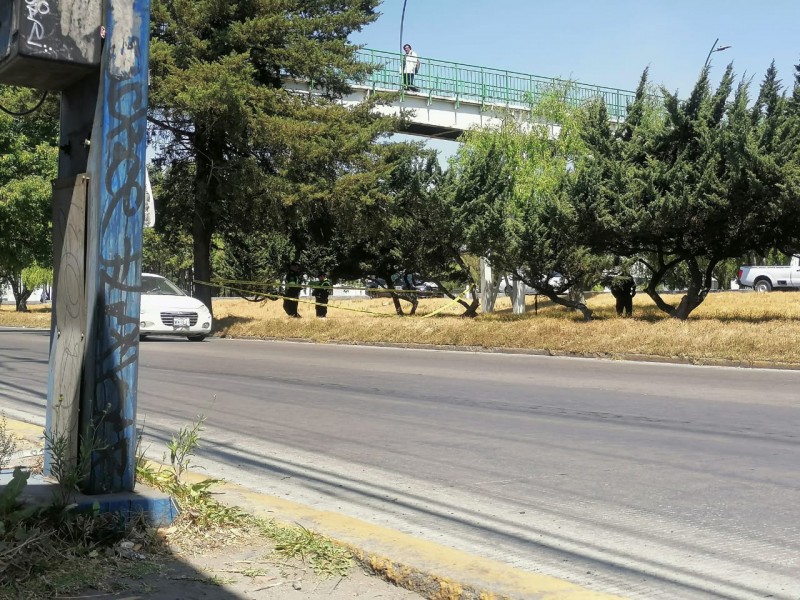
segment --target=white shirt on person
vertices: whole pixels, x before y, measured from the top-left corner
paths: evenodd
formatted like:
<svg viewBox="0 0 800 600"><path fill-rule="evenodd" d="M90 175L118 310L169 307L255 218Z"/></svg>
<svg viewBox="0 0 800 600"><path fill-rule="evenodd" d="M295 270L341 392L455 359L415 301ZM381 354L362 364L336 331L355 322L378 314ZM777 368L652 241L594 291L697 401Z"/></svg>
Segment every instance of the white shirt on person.
<svg viewBox="0 0 800 600"><path fill-rule="evenodd" d="M408 74L413 74L417 72L419 67L419 59L417 54L413 50L406 54L404 58L403 73Z"/></svg>

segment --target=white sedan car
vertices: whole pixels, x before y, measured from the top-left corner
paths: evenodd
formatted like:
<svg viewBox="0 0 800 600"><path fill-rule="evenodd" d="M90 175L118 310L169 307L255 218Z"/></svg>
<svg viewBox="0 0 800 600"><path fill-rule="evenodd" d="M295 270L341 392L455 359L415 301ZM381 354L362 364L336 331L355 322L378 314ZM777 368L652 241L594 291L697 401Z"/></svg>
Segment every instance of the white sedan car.
<svg viewBox="0 0 800 600"><path fill-rule="evenodd" d="M142 273L142 285L140 319L140 339L150 335L186 336L190 341L202 341L211 331L212 317L206 306L199 300L188 296L173 283L160 275Z"/></svg>

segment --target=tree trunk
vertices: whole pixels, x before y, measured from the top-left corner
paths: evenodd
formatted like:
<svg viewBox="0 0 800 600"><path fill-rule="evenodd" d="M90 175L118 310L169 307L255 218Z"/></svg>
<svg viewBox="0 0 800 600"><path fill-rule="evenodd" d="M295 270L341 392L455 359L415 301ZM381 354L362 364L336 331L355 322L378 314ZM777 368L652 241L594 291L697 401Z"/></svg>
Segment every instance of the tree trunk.
<svg viewBox="0 0 800 600"><path fill-rule="evenodd" d="M198 213L197 201L196 200L195 212L192 229L193 239L193 254L194 280L202 282L210 282L212 277L211 262L211 237L212 233ZM208 285L201 283L195 283L193 287L193 295L205 304L212 313L212 288Z"/></svg>
<svg viewBox="0 0 800 600"><path fill-rule="evenodd" d="M548 286L542 286L537 288L538 292L546 297L556 304L581 312L584 321L588 321L592 320L593 312L585 303L579 300L571 300L568 295L566 299L557 295L553 289L547 289Z"/></svg>
<svg viewBox="0 0 800 600"><path fill-rule="evenodd" d="M718 262L714 260L710 261L705 273L701 272L696 260L693 258L687 261L690 273L690 284L686 294L682 298L680 303L674 313L674 317L681 320L686 320L694 309L702 304L711 288L711 282L713 269Z"/></svg>
<svg viewBox="0 0 800 600"><path fill-rule="evenodd" d="M651 278L645 291L660 310L674 317L677 310L665 301L657 291L657 286L661 283L668 272L683 259L676 258L666 263L663 262L663 257L659 254L659 265L658 270L643 260L642 263L651 271Z"/></svg>
<svg viewBox="0 0 800 600"><path fill-rule="evenodd" d="M27 300L30 296L32 292L28 291L23 293L19 296L15 296L16 310L18 312L29 312L27 304Z"/></svg>
<svg viewBox="0 0 800 600"><path fill-rule="evenodd" d="M468 318L473 318L477 317L480 306L480 298L476 291L476 282L468 266L464 261L457 249L453 249L453 256L454 260L459 267L462 273L469 283L471 291L472 298L470 303L460 300L459 303L466 309L462 316ZM434 280L441 289L445 289L439 281Z"/></svg>
<svg viewBox="0 0 800 600"><path fill-rule="evenodd" d="M452 300L456 300L458 304L465 308L465 312L460 316L464 317L468 317L472 318L477 316L477 311L480 305L479 299L477 296L473 297L470 303L451 292L444 286L440 280L436 278L430 279L435 283L445 296Z"/></svg>
<svg viewBox="0 0 800 600"><path fill-rule="evenodd" d="M32 294L32 290L28 290L26 286L23 283L21 289L18 280L12 279L10 284L15 301L16 312L29 312L27 301Z"/></svg>
<svg viewBox="0 0 800 600"><path fill-rule="evenodd" d="M479 298L477 296L472 299L471 303L468 304L464 301L460 300L459 303L466 308L465 312L460 316L467 318L473 318L477 317L480 304Z"/></svg>
<svg viewBox="0 0 800 600"><path fill-rule="evenodd" d="M202 283L194 283L193 288L194 296L205 304L213 316L212 299L215 290L209 285L213 276L211 260L211 241L216 225L214 214L215 206L220 202L219 193L219 183L215 173L215 158L221 150L211 136L199 128L195 137L195 190L196 190L192 228L193 242L193 281Z"/></svg>
<svg viewBox="0 0 800 600"><path fill-rule="evenodd" d="M706 295L701 292L699 294L697 289L693 289L691 285L686 294L683 296L679 305L674 311L672 316L680 320L685 321L693 310L697 308L704 300Z"/></svg>

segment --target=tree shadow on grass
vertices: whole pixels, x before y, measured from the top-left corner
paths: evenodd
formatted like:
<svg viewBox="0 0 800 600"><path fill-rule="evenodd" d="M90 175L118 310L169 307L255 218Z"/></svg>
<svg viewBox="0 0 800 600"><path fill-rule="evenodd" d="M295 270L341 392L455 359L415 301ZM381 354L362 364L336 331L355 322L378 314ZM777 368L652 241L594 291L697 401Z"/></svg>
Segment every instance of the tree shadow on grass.
<svg viewBox="0 0 800 600"><path fill-rule="evenodd" d="M219 318L215 318L212 333L217 333L228 330L231 326L255 322L257 319L250 317L246 317L231 315Z"/></svg>
<svg viewBox="0 0 800 600"><path fill-rule="evenodd" d="M501 322L519 321L538 318L573 319L583 323L580 313L556 304L549 300L539 300L538 311L533 309L530 301L526 305L526 313L514 314L511 307L496 308L490 315L482 315L485 319ZM702 322L706 323L717 322L721 324L751 324L755 325L776 322L782 322L793 323L800 322L800 316L776 314L704 314L700 310L689 315L688 322ZM593 311L592 321L609 321L622 318L627 318L639 322L653 324L676 319L654 305L647 305L643 306L635 305L632 317L621 317L615 313L613 306L591 307ZM452 317L457 315L436 315L444 317Z"/></svg>

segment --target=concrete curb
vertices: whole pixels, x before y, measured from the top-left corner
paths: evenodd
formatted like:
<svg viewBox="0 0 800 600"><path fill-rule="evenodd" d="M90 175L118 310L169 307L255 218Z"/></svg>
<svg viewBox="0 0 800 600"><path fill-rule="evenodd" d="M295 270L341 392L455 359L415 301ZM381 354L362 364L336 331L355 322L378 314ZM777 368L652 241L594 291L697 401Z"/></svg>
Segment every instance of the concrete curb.
<svg viewBox="0 0 800 600"><path fill-rule="evenodd" d="M357 346L408 349L439 350L458 352L560 357L618 361L642 362L700 366L710 366L734 368L750 368L788 370L800 370L800 364L763 361L749 362L710 358L672 357L632 353L583 353L557 350L505 347L494 347L413 343L372 342L320 341L307 338L250 337L213 336L223 340L242 340L301 343L348 346Z"/></svg>
<svg viewBox="0 0 800 600"><path fill-rule="evenodd" d="M398 586L418 593L431 600L505 600L509 599L586 600L621 600L620 596L595 592L560 579L517 569L496 561L479 557L432 542L421 540L410 535L335 513L319 510L287 500L255 492L237 484L226 482L216 488L222 503L238 506L257 516L285 523L296 523L320 533L348 547L357 561L369 571Z"/></svg>
<svg viewBox="0 0 800 600"><path fill-rule="evenodd" d="M224 482L215 487L220 503L236 506L258 517L288 524L300 524L340 543L350 550L356 562L369 572L399 587L418 593L431 600L624 600L619 596L596 592L554 577L523 571L493 560L486 559L340 514L320 510L280 498L260 493L234 483ZM41 426L6 418L7 431L30 442L34 432L41 441ZM99 497L81 497L90 508L95 500L101 503L101 509L115 510L130 502L129 493ZM162 495L146 493L134 492L138 499L157 498L159 505L169 503L169 511L173 510L171 499ZM204 481L209 476L190 472L187 476L190 481ZM39 493L53 493L42 486L37 486Z"/></svg>

